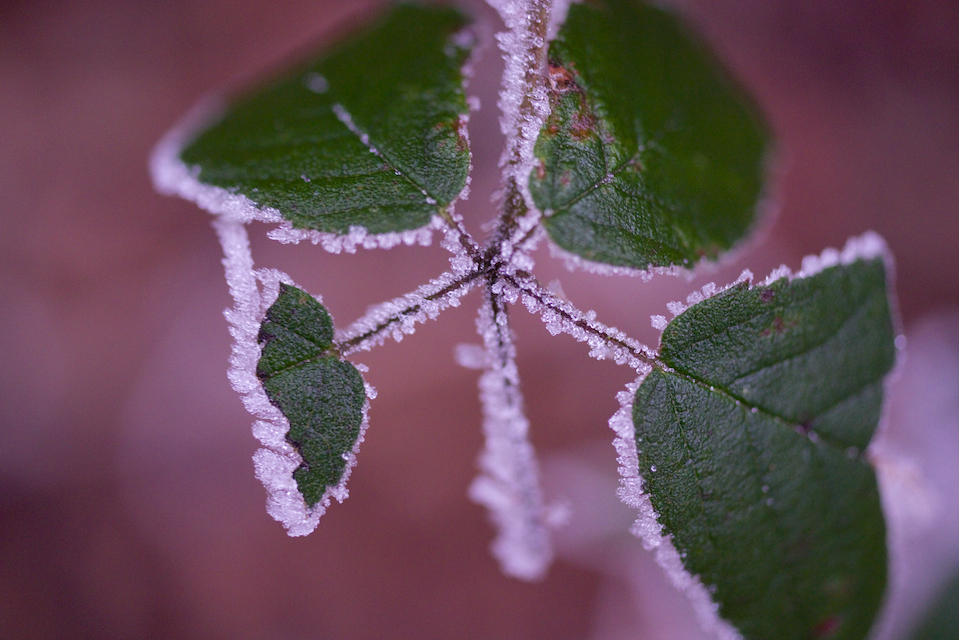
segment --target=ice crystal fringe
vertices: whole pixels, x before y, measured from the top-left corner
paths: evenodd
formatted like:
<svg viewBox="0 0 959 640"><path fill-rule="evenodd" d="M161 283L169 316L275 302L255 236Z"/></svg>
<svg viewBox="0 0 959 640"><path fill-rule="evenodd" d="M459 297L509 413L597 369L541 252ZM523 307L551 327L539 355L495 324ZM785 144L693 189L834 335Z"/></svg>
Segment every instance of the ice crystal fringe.
<svg viewBox="0 0 959 640"><path fill-rule="evenodd" d="M296 229L275 208L261 207L244 195L199 182L199 167L188 167L178 155L198 134L220 118L224 110L224 102L216 97L208 97L201 101L158 142L151 155L150 164L151 173L156 190L165 195L177 195L226 220L241 223L256 221L278 225L266 235L271 238L285 244L293 244L306 240L332 253L355 253L356 249L390 248L399 244L427 246L431 244L432 231L446 227L440 216L434 216L429 224L419 229L370 235L363 227L352 227L346 235L310 230Z"/></svg>
<svg viewBox="0 0 959 640"><path fill-rule="evenodd" d="M590 348L589 355L600 360L611 359L617 364L625 364L638 371L648 370L648 362L656 356L653 351L616 328L607 326L597 320L595 311L583 312L565 300L531 280L519 280L518 285L522 293L522 301L531 313L538 314L549 332L553 335L564 333L568 334L578 341L587 343Z"/></svg>
<svg viewBox="0 0 959 640"><path fill-rule="evenodd" d="M254 271L247 233L241 223L220 218L213 222L224 252L223 262L230 293L234 301L234 307L225 311L233 342L228 375L231 385L241 396L245 407L254 416L253 433L264 447L256 452L253 458L256 475L267 490L267 511L275 519L282 523L290 536L301 536L312 532L334 497L341 502L347 497L346 483L356 462L356 455L363 440L368 423L369 399L375 397L376 391L364 381L367 397L362 410L362 421L359 436L351 452L347 456L345 469L339 483L325 492L318 503L311 508L307 506L292 475L302 462L301 456L285 438L290 426L288 420L269 400L255 372L261 353L257 338L261 323L268 309L278 297L280 283L293 284L289 276L279 271L266 269ZM262 284L262 292L258 289L257 280Z"/></svg>
<svg viewBox="0 0 959 640"><path fill-rule="evenodd" d="M479 278L469 278L462 274L447 272L410 293L373 307L361 318L344 330L337 332L337 342L341 350L341 355L346 356L361 351L367 351L383 343L390 337L398 342L415 331L415 325L434 319L445 309L459 306L459 299L479 284Z"/></svg>
<svg viewBox="0 0 959 640"><path fill-rule="evenodd" d="M621 486L617 493L623 502L640 512L630 532L640 539L647 550L654 550L657 563L663 568L673 585L688 596L694 605L700 623L705 630L724 640L741 639L737 630L718 615L718 606L697 576L692 576L684 567L682 561L669 536L662 536L662 526L648 496L643 489L643 480L639 472L632 404L636 392L651 368L647 367L636 380L617 396L621 407L608 422L616 435L614 446L617 451ZM807 256L802 260L802 270L794 275L785 264L774 270L760 284L766 286L784 277L792 279L811 277L830 267L850 264L858 260L883 259L889 274L893 273L892 258L884 240L874 232L870 231L860 236L850 238L841 252L829 247L819 255ZM752 284L753 274L745 269L737 280L721 288L710 282L688 296L686 302L671 302L666 306L675 318L692 306L744 282ZM651 320L655 329L664 330L668 324L664 316L654 315ZM883 468L878 464L877 469L882 484Z"/></svg>
<svg viewBox="0 0 959 640"><path fill-rule="evenodd" d="M690 600L703 630L722 640L742 640L741 636L735 628L719 616L718 604L714 603L708 589L701 581L686 570L670 536L663 536L662 526L648 496L643 489L643 480L639 473L633 418L633 399L638 388L651 369L648 365L640 377L617 395L621 407L608 422L616 436L613 443L618 456L619 470L621 477L618 495L623 502L639 511L638 517L631 529L631 533L641 540L644 548L654 552L655 559L676 589L684 593Z"/></svg>
<svg viewBox="0 0 959 640"><path fill-rule="evenodd" d="M761 282L761 286L767 286L784 277L791 280L811 277L830 267L850 264L858 260L870 260L878 257L883 260L891 290L891 282L894 277L894 261L883 238L873 231L868 231L861 235L849 238L842 251L831 248L827 248L818 255L810 255L803 258L801 271L794 273L788 266L782 265L775 269ZM678 316L690 307L744 282L752 284L754 275L747 269L741 273L738 279L723 287L717 287L714 282L706 284L700 290L690 293L685 303L677 301L667 303L667 308L673 317ZM651 317L653 327L661 330L665 329L667 322L664 316L656 315ZM898 322L898 315L894 313L894 320ZM889 297L894 300L894 296Z"/></svg>
<svg viewBox="0 0 959 640"><path fill-rule="evenodd" d="M579 271L606 276L618 276L639 277L643 282L648 282L656 275L680 276L690 280L696 276L696 269L685 269L679 266L663 267L653 267L643 270L620 266L614 266L589 260L567 251L550 240L548 245L551 258L563 261L567 269L572 272Z"/></svg>
<svg viewBox="0 0 959 640"><path fill-rule="evenodd" d="M479 384L484 417L483 424L486 443L479 460L481 473L470 486L470 498L488 508L498 531L491 548L504 573L527 580L542 579L552 560L553 555L546 523L547 515L540 488L534 450L528 439L529 424L523 410L523 403L515 360L515 350L505 312L495 312L489 293L476 325L484 340L485 357L480 357L472 349L467 358L470 365L486 365Z"/></svg>
<svg viewBox="0 0 959 640"><path fill-rule="evenodd" d="M486 0L497 11L509 31L496 34L496 40L504 55L505 65L503 76L503 85L498 103L501 113L501 129L507 141L501 163L504 168L504 179L512 179L521 192L526 203L531 211L535 210L528 187L528 177L534 166L533 146L549 112L548 96L545 84L541 83L531 87L528 72L538 66L537 55L546 48L545 29L539 34L535 16L549 10L550 0Z"/></svg>

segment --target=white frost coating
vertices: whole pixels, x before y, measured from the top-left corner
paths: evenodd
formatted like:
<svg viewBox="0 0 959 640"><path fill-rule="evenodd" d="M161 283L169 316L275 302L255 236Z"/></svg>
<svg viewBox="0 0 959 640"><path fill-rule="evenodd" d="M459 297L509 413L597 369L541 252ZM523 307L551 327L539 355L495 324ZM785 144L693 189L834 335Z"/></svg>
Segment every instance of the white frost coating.
<svg viewBox="0 0 959 640"><path fill-rule="evenodd" d="M295 244L305 240L322 247L327 251L334 254L344 252L352 254L356 252L357 248L372 249L377 248L388 249L400 244L426 246L431 244L433 231L444 228L445 224L439 216L434 215L429 224L418 229L380 234L371 234L363 227L351 225L349 233L344 235L313 230L294 229L289 221L283 220L278 227L268 232L266 236L283 244Z"/></svg>
<svg viewBox="0 0 959 640"><path fill-rule="evenodd" d="M279 225L267 234L270 238L286 244L294 244L306 239L332 253L355 253L357 248L390 248L399 244L429 246L432 238L432 231L445 226L441 218L434 216L429 224L419 229L381 234L370 234L362 227L352 227L347 235L311 230L296 229L275 208L259 206L244 195L198 181L199 167L188 167L180 158L180 153L201 132L219 119L226 107L219 97L208 97L202 100L157 143L150 157L150 167L155 189L165 195L175 195L194 202L203 209L229 221L244 223L255 221Z"/></svg>
<svg viewBox="0 0 959 640"><path fill-rule="evenodd" d="M473 370L483 370L489 366L489 361L486 350L482 346L468 343L460 343L455 346L454 358L457 364L465 368Z"/></svg>
<svg viewBox="0 0 959 640"><path fill-rule="evenodd" d="M176 195L194 202L202 208L227 220L245 223L255 220L279 224L283 219L279 211L271 208L261 208L246 197L221 188L201 183L197 179L199 167L189 167L180 160L179 154L199 133L221 117L225 107L223 101L216 97L207 97L199 102L193 109L161 138L151 154L150 167L155 189L165 195Z"/></svg>
<svg viewBox="0 0 959 640"><path fill-rule="evenodd" d="M713 265L704 259L699 262L690 270L679 266L661 267L651 267L645 270L636 269L628 267L614 266L585 259L562 248L550 240L549 249L552 258L562 260L570 272L583 271L597 275L639 277L643 282L648 282L656 275L679 276L691 281L705 268L713 269Z"/></svg>
<svg viewBox="0 0 959 640"><path fill-rule="evenodd" d="M808 256L803 258L801 271L791 278L806 278L817 274L827 268L838 265L848 265L858 260L870 260L876 258L882 258L888 271L892 273L893 263L891 254L884 239L877 233L870 230L860 236L849 238L841 252L831 248L827 248L818 256Z"/></svg>
<svg viewBox="0 0 959 640"><path fill-rule="evenodd" d="M633 419L633 397L647 374L643 373L623 391L616 394L621 408L610 418L609 425L616 435L613 445L617 451L621 486L617 493L623 502L639 511L638 517L631 529L631 533L641 540L644 548L654 552L655 559L676 589L684 593L692 603L699 622L703 630L722 640L742 640L740 633L718 614L718 604L714 603L708 589L698 578L687 571L670 537L662 535L662 529L648 495L643 490L643 481L640 475Z"/></svg>
<svg viewBox="0 0 959 640"><path fill-rule="evenodd" d="M505 65L499 101L501 129L507 141L501 163L504 168L504 179L512 178L523 196L528 208L535 211L528 187L528 178L534 166L533 146L549 112L548 95L544 82L531 87L527 73L538 66L537 53L542 51L546 45L542 35L538 34L534 16L549 8L549 0L487 0L488 4L497 10L508 30L497 34L495 39L504 55Z"/></svg>
<svg viewBox="0 0 959 640"><path fill-rule="evenodd" d="M776 268L761 282L760 286L767 286L784 277L791 280L812 277L827 268L839 265L848 265L858 260L869 260L879 257L883 259L888 273L892 275L894 267L892 256L883 238L873 231L868 231L862 235L850 238L841 252L833 248L827 248L819 255L811 255L803 258L801 271L795 274L785 265ZM744 282L752 283L753 275L748 269L743 271L737 280L723 287L717 288L714 283L708 283L699 291L695 291L688 296L685 303L675 301L667 303L667 308L674 318L690 307ZM653 327L661 330L665 328L663 316L652 316Z"/></svg>
<svg viewBox="0 0 959 640"><path fill-rule="evenodd" d="M667 303L667 308L673 317L680 315L690 307L740 284L745 282L751 284L754 276L750 270L744 269L736 280L724 286L719 287L713 282L708 283L702 287L699 291L695 291L688 295L685 303L677 301ZM666 324L664 316L652 316L653 326L661 330L665 328ZM662 321L656 319L661 317ZM658 326L661 322L663 326Z"/></svg>
<svg viewBox="0 0 959 640"><path fill-rule="evenodd" d="M289 430L289 421L269 400L256 375L256 368L261 352L257 337L261 323L267 311L279 295L280 283L293 284L289 276L279 271L267 269L255 271L245 228L240 222L219 218L214 223L224 254L223 264L234 307L224 312L234 341L230 358L229 379L234 390L241 394L244 406L256 419L253 425L253 434L265 448L258 450L253 457L256 475L267 490L267 511L275 519L281 522L292 537L311 533L333 498L341 502L349 495L345 485L356 462L356 455L367 428L369 399L375 397L375 390L365 382L367 399L362 410L363 417L359 436L351 452L346 455L346 467L338 485L327 490L315 507L308 508L293 478L293 472L303 460L285 437ZM256 284L258 280L262 286L262 293Z"/></svg>
<svg viewBox="0 0 959 640"><path fill-rule="evenodd" d="M494 315L492 305L488 298L481 310L477 325L484 340L485 352L483 358L486 369L480 378L479 385L484 417L485 448L479 459L481 474L473 481L469 492L472 499L488 508L499 532L490 547L505 574L527 580L542 580L554 556L548 533L549 510L544 506L533 447L528 439L529 423L524 413L515 358L515 351L504 312ZM476 353L470 353L466 359L471 361Z"/></svg>
<svg viewBox="0 0 959 640"><path fill-rule="evenodd" d="M552 335L566 333L578 341L587 343L590 347L589 355L599 360L610 359L617 364L625 364L640 372L647 372L650 368L648 362L655 357L654 351L614 327L609 327L596 320L596 313L592 311L582 312L564 299L532 281L518 281L523 303L531 313L538 314Z"/></svg>
<svg viewBox="0 0 959 640"><path fill-rule="evenodd" d="M868 231L861 235L849 238L841 252L834 248L826 248L818 255L810 255L803 258L801 270L797 273L793 273L786 265L782 265L771 272L761 284L765 286L785 277L791 280L806 278L816 275L826 269L839 265L848 265L859 260L870 260L878 257L883 259L888 273L893 274L894 264L892 256L884 239L874 231Z"/></svg>
<svg viewBox="0 0 959 640"><path fill-rule="evenodd" d="M337 330L336 340L345 356L361 351L367 351L383 343L390 337L399 342L407 335L414 333L416 325L434 319L446 308L459 306L459 299L480 283L478 278L466 279L460 274L447 272L412 292L384 303L371 307L366 314L344 330Z"/></svg>

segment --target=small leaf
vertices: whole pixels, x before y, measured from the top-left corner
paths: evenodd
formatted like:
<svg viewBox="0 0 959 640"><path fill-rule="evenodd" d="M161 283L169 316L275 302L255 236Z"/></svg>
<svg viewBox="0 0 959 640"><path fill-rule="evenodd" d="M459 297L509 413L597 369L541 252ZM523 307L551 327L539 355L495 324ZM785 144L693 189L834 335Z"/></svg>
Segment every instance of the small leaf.
<svg viewBox="0 0 959 640"><path fill-rule="evenodd" d="M633 417L641 476L658 518L689 569L710 587L723 617L735 624L746 638L863 638L868 633L881 601L886 581L885 528L874 471L862 454L877 425L881 407L883 379L894 363L894 338L882 259L877 258L829 268L813 276L751 288L742 283L685 311L663 330L660 358L668 368L653 369L636 392Z"/></svg>
<svg viewBox="0 0 959 640"><path fill-rule="evenodd" d="M530 188L535 204L548 215L544 224L552 240L569 252L596 262L642 269L652 266L689 265L704 256L714 258L742 237L753 222L762 181L765 134L744 101L669 13L629 0L606 0L573 5L562 29L549 48L551 112L533 150L539 163L530 176Z"/></svg>
<svg viewBox="0 0 959 640"><path fill-rule="evenodd" d="M335 487L340 483L346 468L346 456L353 450L360 433L366 396L362 377L353 365L337 358L331 351L333 332L332 320L324 307L307 293L295 287L283 283L277 301L268 309L257 338L263 348L256 373L271 403L281 411L291 424L286 438L297 450L303 459L302 465L294 471L294 479L307 504L311 507L321 501L326 491Z"/></svg>
<svg viewBox="0 0 959 640"><path fill-rule="evenodd" d="M400 5L373 27L345 43L330 54L275 85L235 105L222 120L202 134L181 153L182 161L199 169L198 180L246 196L258 206L277 209L296 228L346 234L351 226L361 226L371 233L411 230L428 224L431 216L450 204L464 188L470 163L468 146L460 125L467 111L461 69L470 49L463 38L453 37L465 24L465 19L452 9Z"/></svg>

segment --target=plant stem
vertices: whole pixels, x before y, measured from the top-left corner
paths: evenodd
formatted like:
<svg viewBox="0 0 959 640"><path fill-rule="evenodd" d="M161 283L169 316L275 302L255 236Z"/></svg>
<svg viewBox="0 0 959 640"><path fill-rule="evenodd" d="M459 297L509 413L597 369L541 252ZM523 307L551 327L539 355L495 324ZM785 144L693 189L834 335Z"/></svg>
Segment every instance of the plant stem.
<svg viewBox="0 0 959 640"><path fill-rule="evenodd" d="M489 3L497 8L510 31L499 35L500 45L504 52L506 61L500 103L503 114L503 126L507 141L502 162L504 166L504 183L502 207L495 231L489 243L490 249L509 239L519 219L528 214L530 206L525 182L532 166L532 149L546 114L546 87L545 72L547 60L547 33L552 0L528 0L524 2L502 0ZM516 91L523 91L517 102Z"/></svg>

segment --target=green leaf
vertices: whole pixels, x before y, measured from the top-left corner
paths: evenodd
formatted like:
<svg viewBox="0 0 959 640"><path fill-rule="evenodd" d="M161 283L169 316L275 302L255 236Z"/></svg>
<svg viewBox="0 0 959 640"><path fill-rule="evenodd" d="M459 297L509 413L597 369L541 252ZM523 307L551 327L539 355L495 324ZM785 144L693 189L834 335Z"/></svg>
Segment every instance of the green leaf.
<svg viewBox="0 0 959 640"><path fill-rule="evenodd" d="M912 640L954 640L959 637L959 574L952 577L952 579L942 590L937 599L926 613L921 625L912 636Z"/></svg>
<svg viewBox="0 0 959 640"><path fill-rule="evenodd" d="M180 154L185 163L199 168L198 180L245 196L261 207L275 208L296 228L346 234L352 225L365 227L372 234L421 228L457 197L465 185L470 162L468 146L460 122L467 112L461 69L469 50L463 39L454 37L465 25L465 19L452 9L401 5L370 29L356 36L326 56L271 87L236 104L221 121L203 133Z"/></svg>
<svg viewBox="0 0 959 640"><path fill-rule="evenodd" d="M271 403L281 411L291 424L287 439L301 455L304 463L294 471L294 479L308 506L312 507L321 500L325 492L339 484L346 469L346 456L353 450L360 433L366 396L362 377L353 365L338 358L332 353L333 323L326 309L310 295L298 288L283 284L277 300L268 310L257 337L263 348L257 367L257 374Z"/></svg>
<svg viewBox="0 0 959 640"><path fill-rule="evenodd" d="M748 638L864 638L880 606L886 580L885 528L874 471L863 454L880 418L883 379L894 363L894 337L883 262L877 258L829 268L813 276L751 288L743 283L688 309L669 324L663 332L660 358L665 367L654 369L638 388L633 405L640 473L659 520L691 572L709 586L722 614Z"/></svg>
<svg viewBox="0 0 959 640"><path fill-rule="evenodd" d="M753 223L761 186L766 135L743 98L722 76L707 55L692 41L671 14L630 0L604 0L592 3L574 4L562 29L549 48L552 112L541 131L534 152L539 164L530 175L530 188L535 204L548 215L544 224L552 240L564 249L592 261L635 268L676 265L689 266L703 256L714 258L742 237Z"/></svg>

